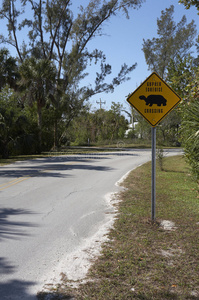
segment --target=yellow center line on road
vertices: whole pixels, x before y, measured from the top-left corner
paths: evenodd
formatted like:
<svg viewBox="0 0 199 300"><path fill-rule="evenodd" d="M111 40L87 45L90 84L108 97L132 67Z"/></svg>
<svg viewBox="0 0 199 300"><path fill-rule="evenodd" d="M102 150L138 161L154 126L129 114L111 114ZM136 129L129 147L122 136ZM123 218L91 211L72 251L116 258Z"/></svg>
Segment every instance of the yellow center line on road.
<svg viewBox="0 0 199 300"><path fill-rule="evenodd" d="M18 178L17 178L13 180L12 181L1 184L0 187L10 184L16 181L18 181Z"/></svg>
<svg viewBox="0 0 199 300"><path fill-rule="evenodd" d="M17 178L11 181L0 185L0 191L1 191L8 188L21 182L30 178L31 177L21 177Z"/></svg>

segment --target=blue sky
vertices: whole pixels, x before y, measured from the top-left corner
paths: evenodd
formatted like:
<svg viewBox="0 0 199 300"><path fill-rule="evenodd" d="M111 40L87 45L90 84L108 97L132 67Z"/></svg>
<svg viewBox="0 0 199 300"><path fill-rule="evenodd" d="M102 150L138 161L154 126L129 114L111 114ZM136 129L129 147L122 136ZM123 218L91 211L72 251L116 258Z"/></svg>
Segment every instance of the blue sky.
<svg viewBox="0 0 199 300"><path fill-rule="evenodd" d="M95 102L100 100L106 103L101 106L104 108L109 109L113 101L121 103L126 109L130 111L129 105L126 100L127 95L132 92L151 74L145 62L144 54L142 50L143 39L150 39L157 36L157 20L161 15L161 11L174 5L175 11L175 21L179 22L184 14L186 15L188 24L194 18L198 30L199 20L199 16L195 7L192 7L187 11L183 5L178 4L178 0L146 0L139 9L132 10L130 13L130 19L126 19L124 15L120 14L114 17L105 23L103 27L104 35L93 39L90 44L90 49L98 48L106 54L107 60L112 66L112 77L108 81L115 77L120 70L121 65L126 62L129 66L137 62L137 67L130 75L131 79L117 87L114 92L108 94L104 93L93 96L90 100L93 110L98 109L100 105ZM98 70L95 65L89 70L90 74L84 81L85 85L92 83L95 78L95 74ZM74 0L77 5L89 2L89 0ZM0 20L0 34L4 29L4 21ZM27 39L24 35L20 38Z"/></svg>

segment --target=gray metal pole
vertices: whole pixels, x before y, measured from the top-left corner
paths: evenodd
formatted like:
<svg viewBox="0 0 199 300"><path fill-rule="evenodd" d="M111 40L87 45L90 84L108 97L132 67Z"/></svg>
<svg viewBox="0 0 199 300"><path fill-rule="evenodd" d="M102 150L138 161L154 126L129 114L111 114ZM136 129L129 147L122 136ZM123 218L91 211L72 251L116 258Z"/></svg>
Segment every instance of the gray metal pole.
<svg viewBox="0 0 199 300"><path fill-rule="evenodd" d="M151 187L151 216L152 222L155 221L155 217L156 199L156 127L152 127L152 170Z"/></svg>

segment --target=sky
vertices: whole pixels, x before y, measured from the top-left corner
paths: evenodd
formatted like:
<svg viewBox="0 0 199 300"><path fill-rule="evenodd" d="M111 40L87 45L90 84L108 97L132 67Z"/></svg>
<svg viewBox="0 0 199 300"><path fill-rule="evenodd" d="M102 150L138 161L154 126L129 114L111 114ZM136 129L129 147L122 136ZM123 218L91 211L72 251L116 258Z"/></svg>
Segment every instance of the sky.
<svg viewBox="0 0 199 300"><path fill-rule="evenodd" d="M178 3L178 0L146 0L139 9L132 9L130 13L130 19L126 19L125 15L119 14L113 17L103 25L103 29L104 35L94 38L91 42L89 48L94 49L96 48L103 51L107 59L107 63L111 64L112 68L112 77L107 78L107 83L111 82L111 79L117 75L120 70L122 64L125 63L130 66L137 63L137 67L130 74L131 79L116 87L113 93L103 93L93 96L89 101L91 105L91 109L95 110L100 108L100 98L101 100L101 107L108 110L113 102L119 103L123 105L124 109L130 111L130 107L126 100L127 96L135 90L151 73L148 69L142 49L143 39L152 39L153 37L157 37L157 20L161 15L161 11L174 5L174 20L178 23L184 14L187 18L187 23L190 23L194 19L197 26L197 30L199 31L199 16L195 7L192 7L188 10L185 9L184 5ZM95 74L99 71L95 65L93 67L88 69L90 75L84 79L83 85L93 84L95 78ZM0 33L5 29L5 25L0 19ZM77 5L82 3L83 0L75 0ZM88 0L84 0L84 4L90 1ZM26 40L26 38L23 34L23 39ZM11 52L13 56L15 55Z"/></svg>

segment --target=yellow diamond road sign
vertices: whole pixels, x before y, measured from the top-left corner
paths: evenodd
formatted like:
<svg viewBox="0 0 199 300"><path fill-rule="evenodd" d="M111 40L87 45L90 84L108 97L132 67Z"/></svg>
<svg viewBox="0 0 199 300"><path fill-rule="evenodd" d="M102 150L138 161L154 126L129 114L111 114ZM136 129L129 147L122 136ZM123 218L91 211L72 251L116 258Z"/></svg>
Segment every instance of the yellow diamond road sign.
<svg viewBox="0 0 199 300"><path fill-rule="evenodd" d="M149 122L151 126L155 127L169 112L177 106L181 99L164 81L157 73L153 72L126 100Z"/></svg>

